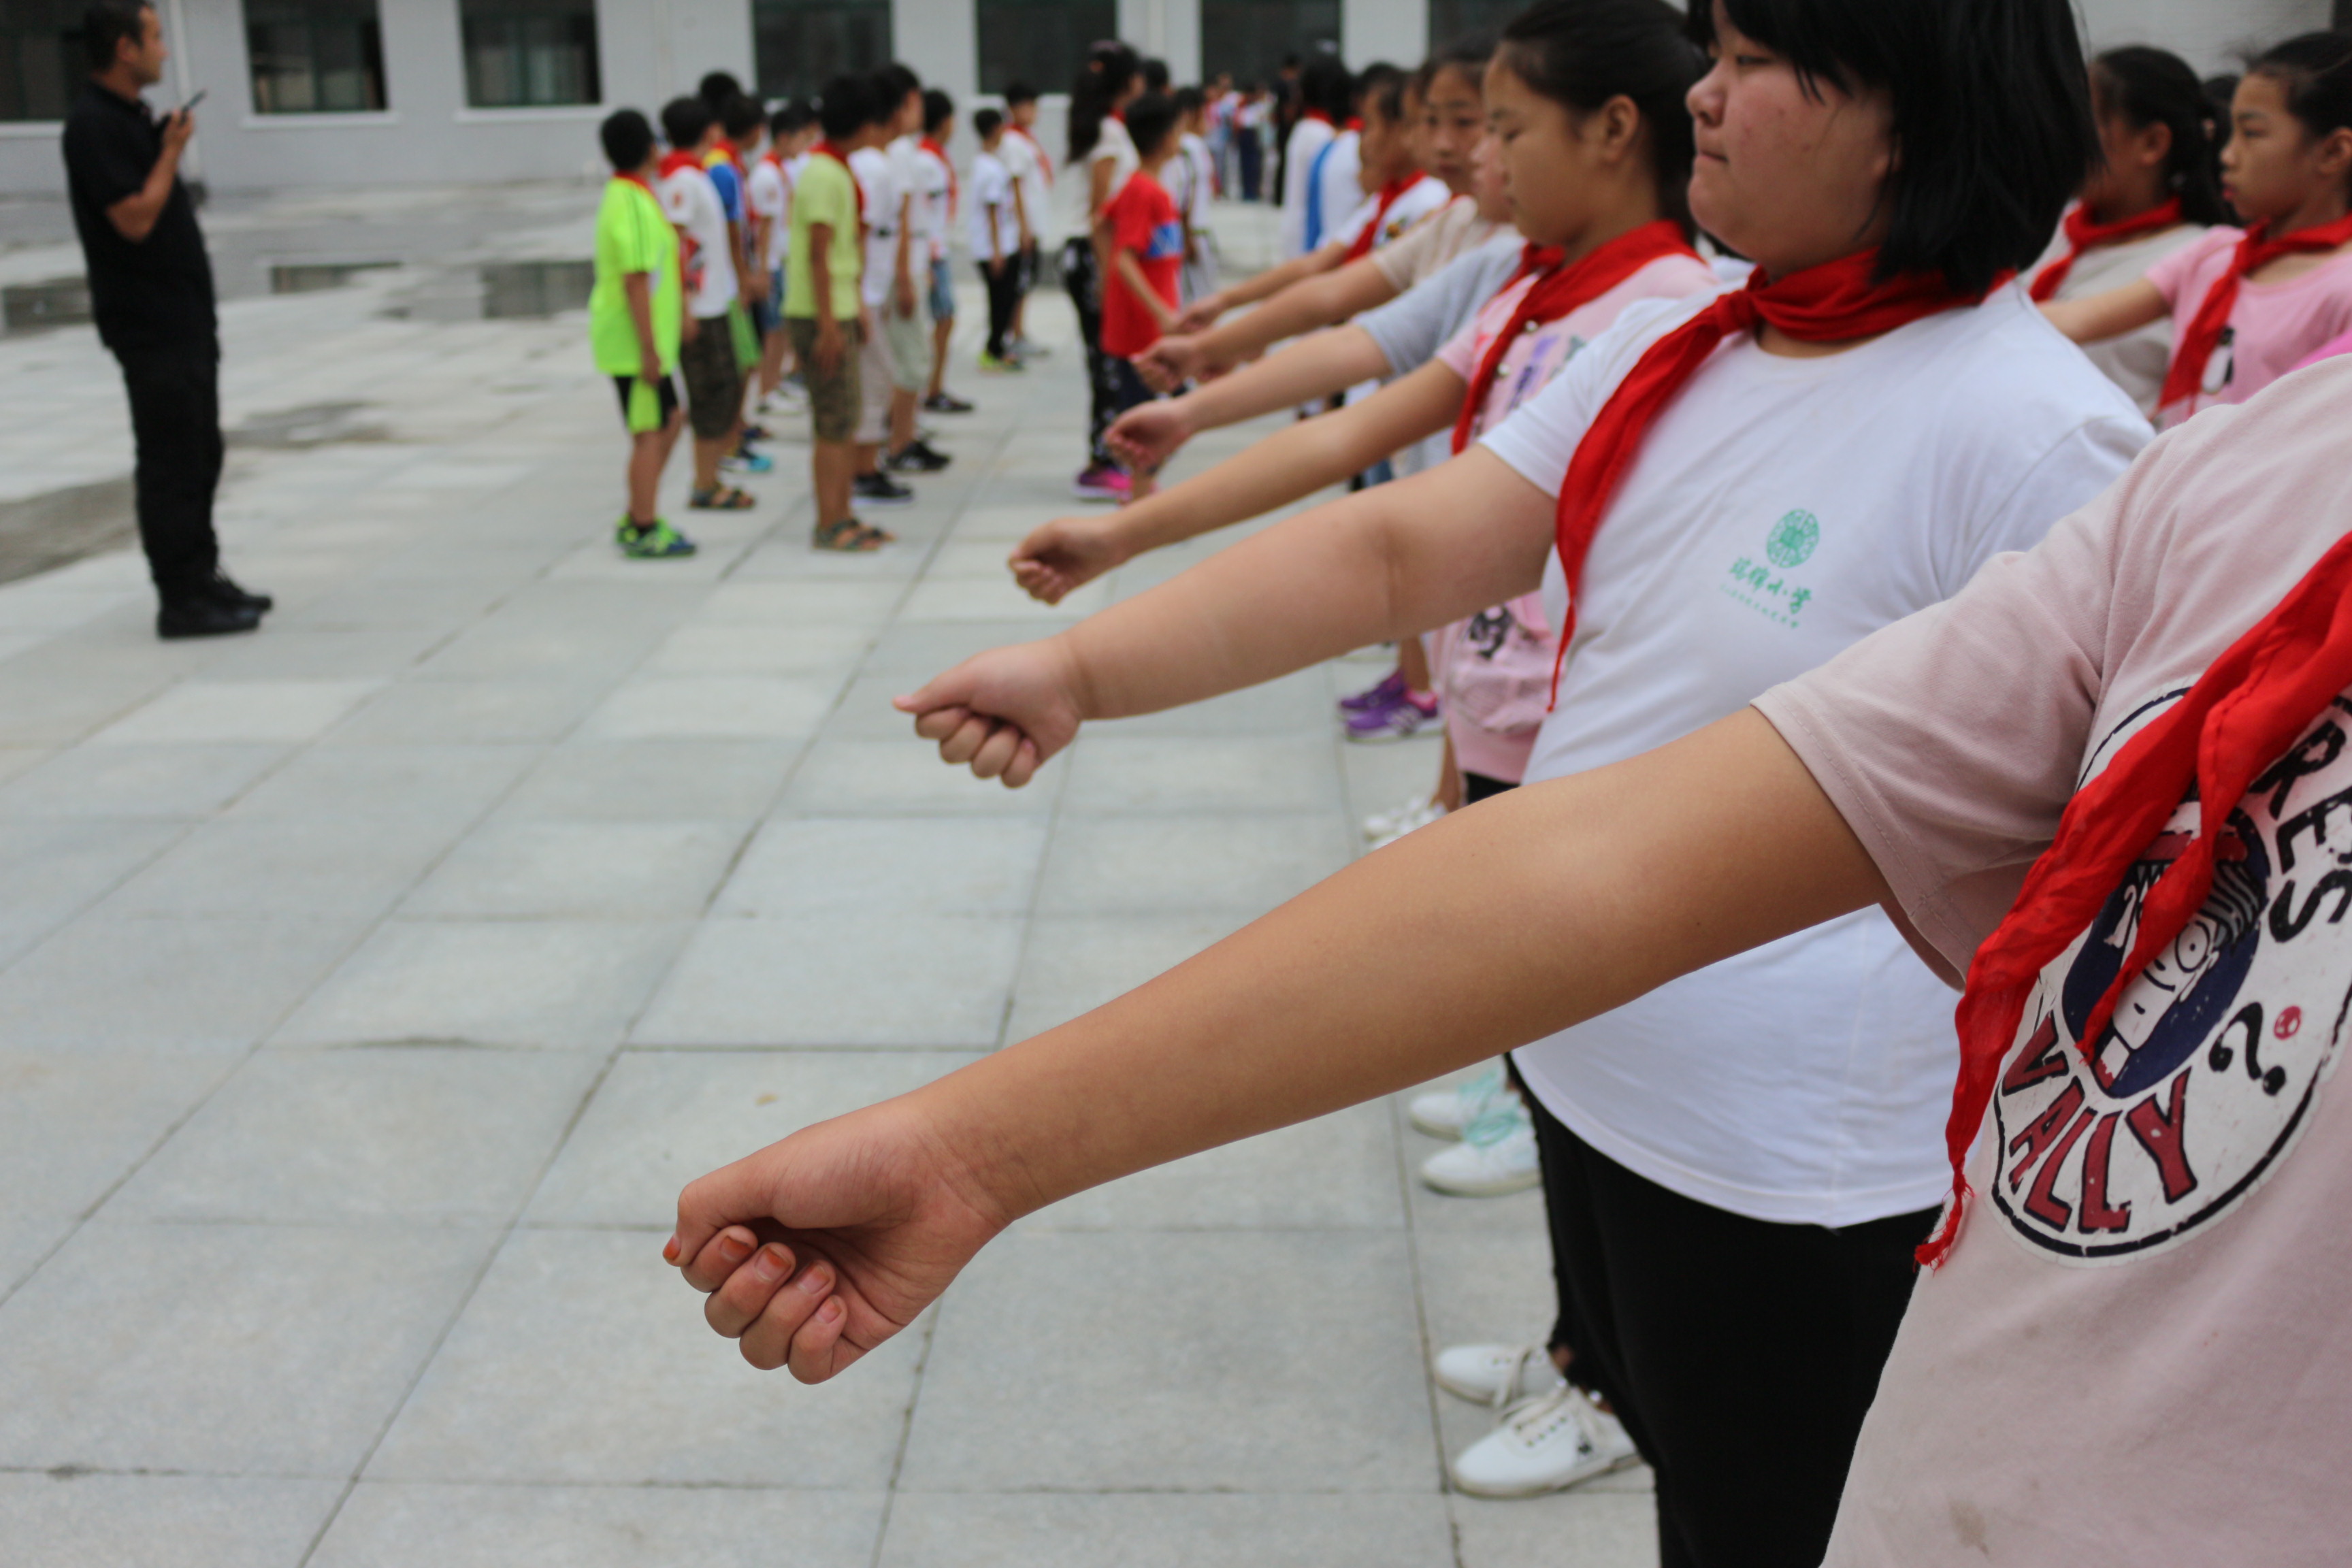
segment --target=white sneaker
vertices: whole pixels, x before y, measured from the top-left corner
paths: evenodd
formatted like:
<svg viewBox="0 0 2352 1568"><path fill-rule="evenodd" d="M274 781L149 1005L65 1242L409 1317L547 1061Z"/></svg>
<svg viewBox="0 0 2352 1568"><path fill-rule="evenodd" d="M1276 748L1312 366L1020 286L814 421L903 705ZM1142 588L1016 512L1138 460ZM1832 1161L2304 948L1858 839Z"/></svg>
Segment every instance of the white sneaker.
<svg viewBox="0 0 2352 1568"><path fill-rule="evenodd" d="M1498 1060L1481 1072L1448 1089L1428 1092L1415 1097L1409 1104L1408 1116L1412 1126L1426 1135L1451 1140L1461 1140L1466 1128L1505 1088L1504 1071Z"/></svg>
<svg viewBox="0 0 2352 1568"><path fill-rule="evenodd" d="M1462 1196L1498 1196L1535 1187L1540 1179L1535 1134L1531 1118L1515 1095L1497 1094L1490 1104L1464 1129L1462 1142L1431 1156L1420 1168L1423 1183L1440 1193Z"/></svg>
<svg viewBox="0 0 2352 1568"><path fill-rule="evenodd" d="M1492 1406L1498 1411L1518 1400L1549 1392L1564 1382L1545 1346L1485 1343L1453 1346L1441 1351L1432 1363L1434 1380L1440 1387L1460 1398Z"/></svg>
<svg viewBox="0 0 2352 1568"><path fill-rule="evenodd" d="M1492 1498L1528 1497L1559 1490L1635 1463L1639 1458L1622 1426L1572 1385L1565 1384L1507 1408L1497 1429L1465 1448L1449 1467L1456 1487L1471 1495Z"/></svg>
<svg viewBox="0 0 2352 1568"><path fill-rule="evenodd" d="M1394 810L1375 814L1364 819L1361 827L1363 837L1376 847L1437 820L1445 814L1444 807L1423 796L1416 795Z"/></svg>

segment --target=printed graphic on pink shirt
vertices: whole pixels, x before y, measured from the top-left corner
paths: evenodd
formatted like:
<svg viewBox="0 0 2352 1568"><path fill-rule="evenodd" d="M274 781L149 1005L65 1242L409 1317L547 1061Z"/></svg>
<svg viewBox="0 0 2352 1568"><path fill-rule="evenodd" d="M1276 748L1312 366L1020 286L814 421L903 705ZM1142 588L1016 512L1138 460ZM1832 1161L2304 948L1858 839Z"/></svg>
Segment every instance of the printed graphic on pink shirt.
<svg viewBox="0 0 2352 1568"><path fill-rule="evenodd" d="M2342 924L2352 905L2352 761L2346 754L2352 705L2341 698L2304 739L2262 775L2227 820L2212 888L2200 914L2124 991L2110 1024L2086 1058L2078 1032L2131 949L2147 890L2199 832L2198 803L2185 800L2077 943L2047 969L1993 1098L1997 1166L1990 1194L2015 1234L2041 1251L2087 1263L2160 1251L2225 1214L2287 1156L2336 1058L2352 994L2352 931ZM2104 740L2084 771L2089 777L2130 737L2187 691L2184 686L2142 704Z"/></svg>

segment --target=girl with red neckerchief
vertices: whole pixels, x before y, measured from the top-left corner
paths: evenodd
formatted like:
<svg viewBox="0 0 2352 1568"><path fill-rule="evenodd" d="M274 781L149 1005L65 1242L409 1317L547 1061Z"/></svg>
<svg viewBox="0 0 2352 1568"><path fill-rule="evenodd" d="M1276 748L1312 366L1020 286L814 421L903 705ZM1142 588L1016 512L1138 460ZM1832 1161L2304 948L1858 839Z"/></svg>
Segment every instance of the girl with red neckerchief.
<svg viewBox="0 0 2352 1568"><path fill-rule="evenodd" d="M2091 62L2091 89L2102 155L2042 257L2025 275L2036 302L2086 300L2141 279L2158 264L2219 226L2235 222L2220 192L2214 149L2208 127L2210 108L2197 75L2185 61L2159 48L2132 47L2107 51ZM2173 343L2171 323L2161 318L2126 334L2086 346L2087 355L2152 417Z"/></svg>
<svg viewBox="0 0 2352 1568"><path fill-rule="evenodd" d="M1955 595L1986 560L2029 545L2121 474L2148 433L2129 402L2041 321L2012 274L2037 255L2093 148L2084 65L2065 0L1721 0L1693 14L1714 63L1694 88L1693 217L1759 267L1748 288L1633 305L1541 392L1444 465L1291 518L1048 640L980 655L898 702L949 762L1020 786L1090 719L1160 710L1246 686L1539 590L1565 659L1521 789L1413 836L1200 958L1144 991L895 1101L795 1136L688 1189L672 1252L753 1361L821 1379L898 1331L1008 1217L1124 1171L1404 1087L1507 1046L1533 1097L1558 1258L1585 1321L1570 1374L1609 1402L1655 1476L1662 1555L1671 1563L1818 1563L1858 1431L1948 1175L1941 1136L1955 1085L1947 994L1815 834L1797 857L1727 831L1694 864L1678 834L1693 802L1765 795L1793 768L1689 742L1660 766L1628 761L1722 720L1895 620ZM1538 1385L1484 1489L1560 1485L1628 1460L1582 1394ZM1776 871L1750 894L1748 856Z"/></svg>
<svg viewBox="0 0 2352 1568"><path fill-rule="evenodd" d="M2175 342L2159 395L2159 424L2172 426L2208 407L2244 401L2352 325L2352 34L2315 33L2292 39L2260 56L2238 84L2231 106L2231 134L2222 154L2224 194L2249 227L2215 230L2165 260L2143 279L2100 295L2044 307L2053 323L2079 343L2097 343L2169 316Z"/></svg>

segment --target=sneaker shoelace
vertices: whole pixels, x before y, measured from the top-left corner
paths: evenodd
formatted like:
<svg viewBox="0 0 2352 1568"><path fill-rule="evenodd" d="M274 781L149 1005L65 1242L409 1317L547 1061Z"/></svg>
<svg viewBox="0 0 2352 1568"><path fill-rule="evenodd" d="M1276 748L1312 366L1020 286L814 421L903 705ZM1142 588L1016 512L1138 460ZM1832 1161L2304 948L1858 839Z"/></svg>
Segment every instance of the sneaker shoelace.
<svg viewBox="0 0 2352 1568"><path fill-rule="evenodd" d="M1558 1373L1550 1362L1549 1351L1543 1345L1520 1346L1512 1358L1507 1373L1497 1384L1489 1405L1496 1411L1498 1422L1508 1419L1508 1412L1514 1405L1527 1403L1529 1399L1544 1397L1543 1394L1523 1394L1518 1391L1525 1385L1530 1364L1540 1360L1547 1379L1557 1378Z"/></svg>
<svg viewBox="0 0 2352 1568"><path fill-rule="evenodd" d="M1465 1123L1463 1141L1475 1149L1487 1150L1502 1143L1527 1120L1527 1112L1516 1096L1502 1086L1499 1079L1484 1101Z"/></svg>
<svg viewBox="0 0 2352 1568"><path fill-rule="evenodd" d="M1549 1390L1525 1397L1504 1408L1498 1421L1522 1447L1534 1447L1553 1435L1564 1424L1573 1423L1579 1457L1599 1456L1603 1447L1598 1410L1580 1389L1564 1382Z"/></svg>

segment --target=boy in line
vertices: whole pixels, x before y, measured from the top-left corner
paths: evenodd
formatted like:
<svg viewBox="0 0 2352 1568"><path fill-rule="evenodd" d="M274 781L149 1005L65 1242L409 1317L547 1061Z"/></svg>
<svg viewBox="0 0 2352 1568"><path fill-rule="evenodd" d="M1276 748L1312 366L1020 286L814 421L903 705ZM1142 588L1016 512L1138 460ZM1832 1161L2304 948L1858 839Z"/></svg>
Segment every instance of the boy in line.
<svg viewBox="0 0 2352 1568"><path fill-rule="evenodd" d="M1009 85L1004 94L1008 132L999 153L1015 181L1015 204L1021 217L1023 239L1010 346L1015 356L1024 361L1046 357L1049 351L1030 342L1024 330L1026 299L1039 279L1042 238L1050 209L1053 172L1052 159L1032 130L1039 111L1036 90L1021 82Z"/></svg>
<svg viewBox="0 0 2352 1568"><path fill-rule="evenodd" d="M728 99L717 109L722 135L704 163L730 214L730 232L739 283L739 299L729 313L730 331L748 400L752 374L760 363L761 340L773 315L768 290L769 268L762 258L759 223L750 199L751 169L760 162L767 130L765 113L757 100L740 93ZM770 472L773 461L754 450L752 442L765 437L766 432L739 416L736 444L726 465L733 471Z"/></svg>
<svg viewBox="0 0 2352 1568"><path fill-rule="evenodd" d="M1205 133L1211 115L1207 96L1200 88L1184 88L1173 95L1179 117L1178 155L1173 162L1174 189L1184 232L1183 263L1180 276L1180 299L1185 306L1215 291L1217 269L1213 238L1208 230L1209 209L1215 187L1214 159Z"/></svg>
<svg viewBox="0 0 2352 1568"><path fill-rule="evenodd" d="M932 322L932 358L924 409L937 414L971 413L975 405L946 391L944 382L956 309L950 257L951 226L958 194L956 175L945 146L953 135L954 104L947 92L932 88L923 93L923 125L916 156L917 200L921 211L919 228L928 247L927 268L928 302Z"/></svg>
<svg viewBox="0 0 2352 1568"><path fill-rule="evenodd" d="M1129 103L1124 117L1139 159L1139 169L1105 210L1111 253L1110 276L1104 289L1102 345L1119 389L1114 416L1154 396L1130 362L1174 328L1179 314L1179 276L1184 255L1184 229L1176 204L1159 176L1179 152L1176 104L1165 95L1149 92ZM1132 473L1130 496L1139 500L1153 491L1156 469Z"/></svg>
<svg viewBox="0 0 2352 1568"><path fill-rule="evenodd" d="M671 149L660 161L658 191L663 209L683 236L685 285L688 295L679 357L693 437L694 480L688 505L695 510L740 510L757 505L754 497L720 480L720 463L736 448L743 384L730 316L739 296L733 245L725 206L703 160L717 145L720 128L709 107L700 98L680 97L663 108L661 122Z"/></svg>
<svg viewBox="0 0 2352 1568"><path fill-rule="evenodd" d="M973 115L973 128L982 144L972 164L973 186L970 239L988 300L988 338L978 363L984 373L1019 372L1025 368L1006 343L1018 298L1024 226L1018 219L1018 187L1000 153L1010 139L1000 111L982 108Z"/></svg>
<svg viewBox="0 0 2352 1568"><path fill-rule="evenodd" d="M866 332L860 368L861 400L854 497L862 507L895 507L911 504L915 493L882 468L880 458L915 440L915 413L923 370L919 356L927 351L918 321L905 226L908 207L891 150L904 119L904 103L908 90L901 68L887 68L868 78L867 124L860 145L848 158L864 200L865 237L862 295ZM901 368L902 349L913 355Z"/></svg>
<svg viewBox="0 0 2352 1568"><path fill-rule="evenodd" d="M760 400L755 408L761 414L797 412L801 399L797 387L784 377L792 350L782 315L792 193L814 134L814 118L805 104L794 100L779 109L771 119L769 148L752 166L749 181L749 199L755 227L755 250L768 276L767 301L758 378Z"/></svg>
<svg viewBox="0 0 2352 1568"><path fill-rule="evenodd" d="M811 543L817 550L860 553L880 548L889 536L859 521L851 510L856 453L854 444L861 405L861 356L866 335L860 287L863 245L860 186L848 163L869 138L870 88L864 79L844 75L825 85L818 115L823 133L795 182L789 211L782 312L784 325L805 382L811 426L811 472L816 515Z"/></svg>
<svg viewBox="0 0 2352 1568"><path fill-rule="evenodd" d="M640 111L625 108L607 117L599 129L603 149L614 172L600 204L595 227L594 281L589 304L591 347L598 369L614 379L632 445L626 469L627 507L614 534L624 554L641 559L690 556L697 547L657 513L659 480L682 427L677 395L667 368L678 359L683 312L679 237L652 188L658 173L654 130Z"/></svg>

